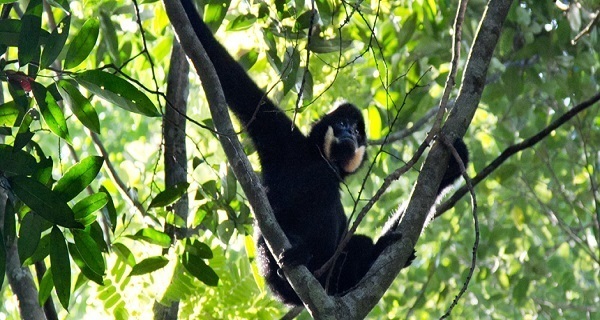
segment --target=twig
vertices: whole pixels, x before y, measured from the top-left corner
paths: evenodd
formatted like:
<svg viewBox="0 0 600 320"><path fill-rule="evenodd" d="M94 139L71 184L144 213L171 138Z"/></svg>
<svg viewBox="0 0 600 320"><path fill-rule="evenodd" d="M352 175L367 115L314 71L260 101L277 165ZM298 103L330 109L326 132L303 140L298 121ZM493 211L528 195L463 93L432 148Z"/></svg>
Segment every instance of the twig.
<svg viewBox="0 0 600 320"><path fill-rule="evenodd" d="M131 196L128 190L129 189L125 183L120 177L117 172L113 164L110 160L109 155L107 151L102 142L96 133L90 131L90 135L95 146L99 153L103 156L105 163L106 167L111 178L116 184L119 189L126 200L129 200L130 205L136 208L143 216L147 216L146 211L142 205L138 200Z"/></svg>
<svg viewBox="0 0 600 320"><path fill-rule="evenodd" d="M273 256L279 256L285 249L289 249L291 246L285 234L277 222L263 187L253 170L251 165L233 128L220 82L213 65L204 48L195 34L185 10L180 1L164 0L163 2L168 16L177 34L182 47L192 62L201 80L208 101L209 107L221 144L234 173L247 197L250 204L254 210L256 222L262 233ZM333 305L333 301L327 294L320 284L304 265L289 267L284 265L282 268L291 285L303 301L313 317L324 317ZM187 1L185 5L191 5Z"/></svg>
<svg viewBox="0 0 600 320"><path fill-rule="evenodd" d="M438 109L436 108L431 108L425 115L413 123L413 125L409 128L404 129L390 134L386 137L376 140L370 140L368 145L380 145L387 144L398 141L402 140L407 137L418 131L431 119Z"/></svg>
<svg viewBox="0 0 600 320"><path fill-rule="evenodd" d="M473 185L475 186L482 181L499 167L503 163L516 153L533 146L548 136L552 132L564 124L576 115L590 107L600 100L600 92L591 98L581 103L570 110L551 123L550 125L543 129L533 136L519 143L512 145L507 148L495 159L475 176L472 179ZM435 218L439 217L445 212L454 206L456 202L462 198L467 192L467 187L463 186L454 193L450 198L439 206L436 211Z"/></svg>
<svg viewBox="0 0 600 320"><path fill-rule="evenodd" d="M592 14L591 13L592 18L591 20L581 32L575 36L575 38L571 40L571 45L576 45L579 40L585 35L590 33L593 26L599 21L600 21L600 9L598 10Z"/></svg>
<svg viewBox="0 0 600 320"><path fill-rule="evenodd" d="M449 317L451 312L466 291L474 273L477 259L477 251L480 239L480 232L477 211L478 207L473 185L471 180L466 172L466 169L464 163L454 147L452 145L445 136L442 136L442 141L451 152L455 160L459 165L463 177L471 195L472 205L472 213L474 222L475 236L475 240L473 246L471 264L467 277L461 289L446 312L441 318L442 319Z"/></svg>
<svg viewBox="0 0 600 320"><path fill-rule="evenodd" d="M439 107L433 127L433 128L429 133L427 137L427 141L431 142L441 127L442 120L446 109L450 94L455 85L455 80L458 67L458 63L460 58L460 52L462 37L462 26L468 0L461 0L458 6L453 28L454 32L452 45L451 69L446 81L443 94L440 103Z"/></svg>
<svg viewBox="0 0 600 320"><path fill-rule="evenodd" d="M159 85L156 76L154 63L151 55L148 49L147 44L145 30L142 25L141 17L139 7L138 0L133 0L135 10L136 14L136 21L138 25L142 39L143 50L150 65L150 69L152 74L152 78L155 87L155 91L158 92ZM157 102L161 105L160 99L160 95L157 94ZM159 112L162 112L162 108L159 108Z"/></svg>

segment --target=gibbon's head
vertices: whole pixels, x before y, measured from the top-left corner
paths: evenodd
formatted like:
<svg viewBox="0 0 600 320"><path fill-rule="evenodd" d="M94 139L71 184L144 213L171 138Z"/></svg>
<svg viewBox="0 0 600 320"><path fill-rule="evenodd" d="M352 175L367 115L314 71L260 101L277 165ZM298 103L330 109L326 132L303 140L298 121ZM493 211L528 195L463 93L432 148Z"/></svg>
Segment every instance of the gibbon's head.
<svg viewBox="0 0 600 320"><path fill-rule="evenodd" d="M340 169L343 174L351 174L358 170L365 158L366 139L364 118L358 108L349 103L343 103L319 120L313 127L310 134L311 138L317 141L320 149L325 158Z"/></svg>

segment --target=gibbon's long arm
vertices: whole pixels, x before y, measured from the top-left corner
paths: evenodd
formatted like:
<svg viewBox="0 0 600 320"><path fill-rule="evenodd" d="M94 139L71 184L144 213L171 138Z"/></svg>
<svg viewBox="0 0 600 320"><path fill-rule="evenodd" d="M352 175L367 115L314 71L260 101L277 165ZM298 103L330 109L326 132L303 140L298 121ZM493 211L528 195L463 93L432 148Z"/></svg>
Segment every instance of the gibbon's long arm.
<svg viewBox="0 0 600 320"><path fill-rule="evenodd" d="M288 146L303 143L306 139L282 110L275 105L248 75L243 68L214 37L211 31L200 17L192 0L181 0L184 9L198 38L202 44L214 66L220 81L228 105L248 131L261 157L270 158L284 152L294 152Z"/></svg>

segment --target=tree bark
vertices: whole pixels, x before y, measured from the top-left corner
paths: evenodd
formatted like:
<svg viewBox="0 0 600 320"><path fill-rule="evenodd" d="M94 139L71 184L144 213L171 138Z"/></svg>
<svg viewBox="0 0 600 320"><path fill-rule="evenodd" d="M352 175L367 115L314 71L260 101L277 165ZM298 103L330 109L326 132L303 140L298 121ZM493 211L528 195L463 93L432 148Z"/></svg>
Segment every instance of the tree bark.
<svg viewBox="0 0 600 320"><path fill-rule="evenodd" d="M167 104L163 121L165 149L165 182L166 188L171 188L178 184L187 182L186 122L187 100L189 89L188 75L189 71L189 65L180 44L174 40L170 63L167 87ZM153 309L155 320L176 320L178 316L179 301L155 301ZM173 206L172 210L181 220L187 223L189 207L188 193L185 193ZM176 225L166 224L165 231L175 242L179 235Z"/></svg>
<svg viewBox="0 0 600 320"><path fill-rule="evenodd" d="M338 313L338 318L351 319L363 319L381 298L403 266L410 255L421 233L429 212L435 202L437 187L444 174L446 164L450 155L441 141L435 141L422 167L408 203L405 216L397 230L403 236L401 240L389 248L379 257L358 287L347 295L338 300L338 308L348 313ZM485 84L487 70L500 35L502 27L513 1L509 0L490 0L487 5L482 18L468 58L456 103L442 129L442 134L453 141L455 137L463 137L477 109Z"/></svg>
<svg viewBox="0 0 600 320"><path fill-rule="evenodd" d="M22 320L34 320L47 319L38 301L38 292L31 273L28 267L21 266L17 246L17 239L13 236L10 237L5 235L4 225L7 201L12 198L10 195L11 191L8 182L0 171L0 228L4 237L4 241L6 252L6 273L12 292L16 295L19 302L19 309ZM14 212L9 212L6 214L14 214Z"/></svg>
<svg viewBox="0 0 600 320"><path fill-rule="evenodd" d="M180 2L171 0L164 0L166 11L184 50L192 62L202 82L216 131L226 155L237 178L254 212L256 222L262 233L272 253L277 257L284 249L292 247L275 219L264 189L254 171L238 139L230 118L222 89L214 68L204 49L195 34ZM333 300L326 293L320 284L305 266L283 267L284 272L290 281L292 286L306 304L307 308L313 317L324 319L332 317ZM323 309L325 312L316 312Z"/></svg>
<svg viewBox="0 0 600 320"><path fill-rule="evenodd" d="M284 272L314 318L323 319L363 319L381 298L411 254L415 244L419 237L427 216L435 201L437 188L444 174L445 166L440 165L448 162L449 154L442 143L435 142L422 168L408 205L405 218L398 227L403 236L402 240L386 250L377 260L358 287L341 298L334 298L327 296L321 286L305 267L284 268ZM258 225L263 233L272 252L276 257L285 248L289 248L289 243L275 220L263 189L255 176L232 128L225 101L218 78L211 63L194 33L180 4L176 1L164 0L168 15L186 53L192 61L202 81L217 131L228 159L254 211ZM486 72L512 0L491 0L486 8L466 66L459 95L455 106L441 132L450 139L463 136L478 106L485 83Z"/></svg>

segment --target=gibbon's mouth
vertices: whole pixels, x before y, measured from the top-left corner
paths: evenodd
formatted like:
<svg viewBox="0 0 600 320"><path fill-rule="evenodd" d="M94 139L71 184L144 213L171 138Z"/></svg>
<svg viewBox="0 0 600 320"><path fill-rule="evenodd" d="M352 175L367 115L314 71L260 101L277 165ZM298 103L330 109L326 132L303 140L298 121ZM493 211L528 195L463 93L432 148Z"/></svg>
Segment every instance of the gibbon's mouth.
<svg viewBox="0 0 600 320"><path fill-rule="evenodd" d="M350 149L355 150L359 147L358 146L356 139L352 136L343 136L341 137L336 139L335 143L342 149Z"/></svg>

